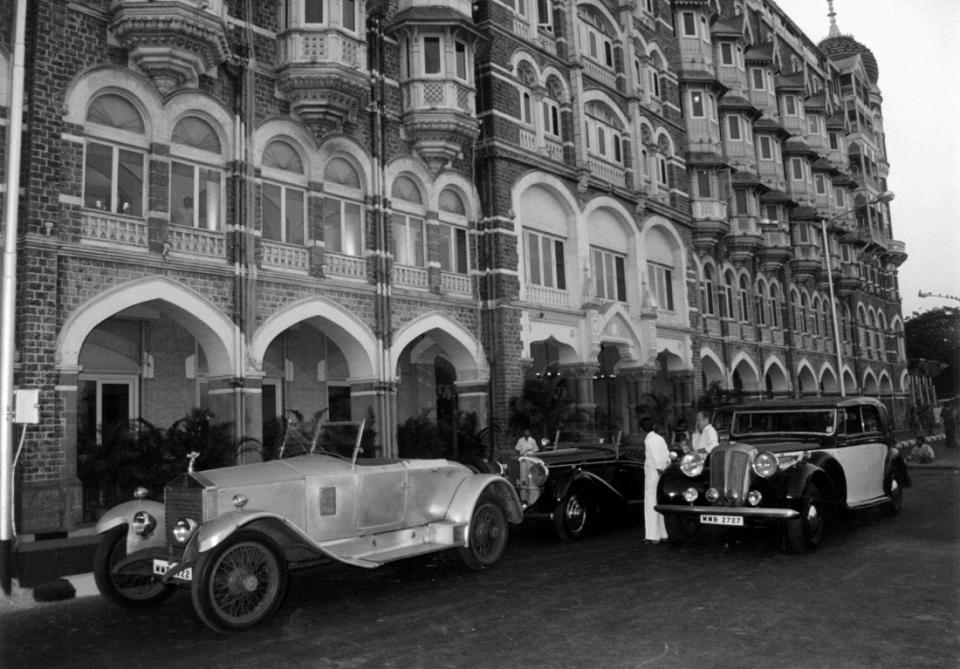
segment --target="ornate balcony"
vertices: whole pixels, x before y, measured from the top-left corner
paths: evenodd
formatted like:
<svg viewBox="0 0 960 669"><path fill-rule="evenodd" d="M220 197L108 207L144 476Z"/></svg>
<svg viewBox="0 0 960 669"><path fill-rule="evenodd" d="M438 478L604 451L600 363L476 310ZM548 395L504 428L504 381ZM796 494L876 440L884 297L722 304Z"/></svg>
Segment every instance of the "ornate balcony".
<svg viewBox="0 0 960 669"><path fill-rule="evenodd" d="M883 254L883 260L898 267L904 263L908 256L905 249L905 242L891 239L886 241L886 250Z"/></svg>
<svg viewBox="0 0 960 669"><path fill-rule="evenodd" d="M765 272L777 272L786 262L792 258L791 240L788 232L776 227L763 230L763 244L757 251L761 261L761 266Z"/></svg>
<svg viewBox="0 0 960 669"><path fill-rule="evenodd" d="M730 231L730 224L727 219L727 203L711 200L692 200L691 205L692 215L694 222L693 237L694 245L698 253L702 255L711 252Z"/></svg>
<svg viewBox="0 0 960 669"><path fill-rule="evenodd" d="M736 265L740 266L753 258L757 250L763 246L764 239L756 218L747 216L738 216L733 218L730 232L725 240L728 256Z"/></svg>
<svg viewBox="0 0 960 669"><path fill-rule="evenodd" d="M821 251L820 248L813 244L798 244L793 247L793 256L790 261L792 271L794 280L799 283L803 283L809 280L815 276L822 265Z"/></svg>
<svg viewBox="0 0 960 669"><path fill-rule="evenodd" d="M292 112L319 135L333 129L341 129L356 122L357 112L366 106L369 98L369 77L367 71L366 45L363 40L334 29L298 29L286 30L280 34L278 40L280 66L278 70L277 88L290 102Z"/></svg>
<svg viewBox="0 0 960 669"><path fill-rule="evenodd" d="M119 43L129 51L130 60L151 78L161 92L166 93L180 87L198 87L199 75L214 72L216 67L227 59L230 53L222 0L113 0L110 7L113 15L109 30Z"/></svg>

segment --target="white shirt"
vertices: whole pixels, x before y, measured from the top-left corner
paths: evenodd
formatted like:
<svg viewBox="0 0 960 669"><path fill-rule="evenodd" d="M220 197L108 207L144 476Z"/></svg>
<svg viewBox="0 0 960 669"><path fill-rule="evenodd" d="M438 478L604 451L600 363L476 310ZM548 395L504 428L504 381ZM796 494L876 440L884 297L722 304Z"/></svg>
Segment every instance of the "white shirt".
<svg viewBox="0 0 960 669"><path fill-rule="evenodd" d="M646 436L644 440L645 448L645 469L652 471L665 470L670 463L670 454L668 446L664 438L656 432L651 430Z"/></svg>
<svg viewBox="0 0 960 669"><path fill-rule="evenodd" d="M700 432L695 431L692 438L692 444L694 451L708 453L719 445L718 435L715 428L708 423Z"/></svg>
<svg viewBox="0 0 960 669"><path fill-rule="evenodd" d="M519 453L521 455L529 455L538 452L538 446L536 440L531 436L529 437L520 437L516 443L515 448Z"/></svg>

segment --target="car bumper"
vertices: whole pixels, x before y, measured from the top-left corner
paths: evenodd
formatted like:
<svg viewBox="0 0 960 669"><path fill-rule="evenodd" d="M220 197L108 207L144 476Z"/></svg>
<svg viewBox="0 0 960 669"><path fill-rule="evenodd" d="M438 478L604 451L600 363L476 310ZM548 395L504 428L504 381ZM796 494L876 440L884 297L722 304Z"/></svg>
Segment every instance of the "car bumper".
<svg viewBox="0 0 960 669"><path fill-rule="evenodd" d="M738 516L748 519L765 520L785 520L798 517L800 513L796 510L787 508L730 507L695 505L681 505L659 504L655 506L657 512L664 514L698 514L717 515Z"/></svg>
<svg viewBox="0 0 960 669"><path fill-rule="evenodd" d="M118 575L122 574L153 577L164 584L189 586L192 581L192 569L195 563L185 561L179 556L171 554L170 550L162 548L141 550L128 556L119 561L111 570L113 574Z"/></svg>

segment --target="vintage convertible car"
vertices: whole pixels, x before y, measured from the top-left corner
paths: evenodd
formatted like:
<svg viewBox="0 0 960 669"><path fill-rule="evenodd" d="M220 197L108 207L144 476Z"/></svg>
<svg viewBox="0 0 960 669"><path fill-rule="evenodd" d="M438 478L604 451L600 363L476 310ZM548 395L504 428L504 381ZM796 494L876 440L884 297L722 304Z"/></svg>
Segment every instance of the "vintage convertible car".
<svg viewBox="0 0 960 669"><path fill-rule="evenodd" d="M282 603L290 570L336 561L369 569L404 558L457 547L470 568L482 569L498 561L506 548L510 523L522 522L521 508L515 490L498 474L479 474L458 463L442 460L357 459L360 439L351 458L320 451L285 459L205 471L190 470L173 480L164 490L164 503L147 500L145 489L138 490L135 500L116 506L100 519L95 530L103 536L95 556L94 575L100 592L109 600L127 607L147 607L162 601L178 586L189 586L196 615L214 630L227 632L247 629L266 621Z"/></svg>
<svg viewBox="0 0 960 669"><path fill-rule="evenodd" d="M721 444L705 458L697 454L686 454L665 471L659 482L657 510L664 515L671 542L685 543L705 526L733 528L761 525L783 526L787 544L798 553L815 549L821 542L827 513L883 505L891 514L900 511L903 489L911 484L907 468L889 434L885 406L876 399L860 397L765 401L737 406L733 411L729 443Z"/></svg>
<svg viewBox="0 0 960 669"><path fill-rule="evenodd" d="M634 506L643 506L643 470L642 451L622 450L615 444L594 443L570 445L560 443L556 449L540 451L534 455L520 456L507 464L505 474L515 486L519 494L525 519L551 522L558 537L563 540L577 540L601 520L625 517Z"/></svg>

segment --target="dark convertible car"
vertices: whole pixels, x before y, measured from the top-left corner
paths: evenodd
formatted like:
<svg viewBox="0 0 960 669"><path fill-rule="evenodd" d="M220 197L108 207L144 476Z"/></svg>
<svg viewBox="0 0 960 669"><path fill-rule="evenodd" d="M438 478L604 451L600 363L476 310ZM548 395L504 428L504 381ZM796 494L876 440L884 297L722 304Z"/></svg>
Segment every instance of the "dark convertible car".
<svg viewBox="0 0 960 669"><path fill-rule="evenodd" d="M682 542L698 533L705 525L733 529L759 525L783 527L787 545L799 553L815 549L822 541L825 521L831 513L877 506L892 514L900 511L903 489L911 485L907 468L890 435L886 409L880 401L867 397L776 400L740 405L733 410L729 443L718 446L705 458L697 454L685 454L666 471L659 481L657 510L665 516L668 533L672 542Z"/></svg>
<svg viewBox="0 0 960 669"><path fill-rule="evenodd" d="M622 449L615 443L594 442L586 444L558 444L557 448L519 457L507 464L505 474L515 486L520 497L525 520L550 522L559 538L566 540L577 540L602 520L614 520L626 517L634 505L642 508L643 496L643 471L642 450Z"/></svg>

